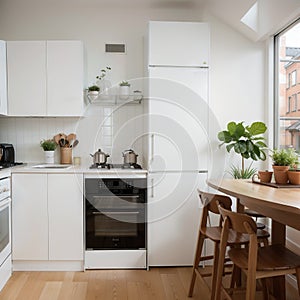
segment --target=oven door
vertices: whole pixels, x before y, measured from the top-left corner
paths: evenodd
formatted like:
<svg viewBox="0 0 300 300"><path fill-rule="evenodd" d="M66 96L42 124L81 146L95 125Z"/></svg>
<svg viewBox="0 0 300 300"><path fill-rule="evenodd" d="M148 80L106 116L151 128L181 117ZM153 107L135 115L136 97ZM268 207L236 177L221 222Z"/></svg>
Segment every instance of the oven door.
<svg viewBox="0 0 300 300"><path fill-rule="evenodd" d="M112 195L110 196L98 196L88 197L89 200L86 200L86 250L121 249L145 249L145 236L146 232L145 211L145 203L139 203L139 195L118 196Z"/></svg>
<svg viewBox="0 0 300 300"><path fill-rule="evenodd" d="M0 265L3 265L2 264L11 253L11 200L12 199L8 198L0 202Z"/></svg>

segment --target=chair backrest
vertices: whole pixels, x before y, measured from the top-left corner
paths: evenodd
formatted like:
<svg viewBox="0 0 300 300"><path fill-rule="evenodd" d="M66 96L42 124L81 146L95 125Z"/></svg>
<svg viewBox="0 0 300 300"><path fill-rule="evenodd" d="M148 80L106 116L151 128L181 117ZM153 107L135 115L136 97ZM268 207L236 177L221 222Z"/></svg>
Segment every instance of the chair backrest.
<svg viewBox="0 0 300 300"><path fill-rule="evenodd" d="M256 234L257 230L257 227L255 221L249 216L248 215L234 212L225 208L221 205L220 204L218 208L224 220L227 218L229 221L229 228L230 228L237 232L241 233L252 234Z"/></svg>
<svg viewBox="0 0 300 300"><path fill-rule="evenodd" d="M231 198L227 196L205 192L200 190L198 190L199 195L201 202L203 205L203 210L201 224L201 228L206 227L207 222L209 217L209 212L220 215L219 208L218 210L218 205L222 205L220 206L227 208L225 209L231 210L232 202ZM220 220L219 224L220 226L221 224L221 220Z"/></svg>

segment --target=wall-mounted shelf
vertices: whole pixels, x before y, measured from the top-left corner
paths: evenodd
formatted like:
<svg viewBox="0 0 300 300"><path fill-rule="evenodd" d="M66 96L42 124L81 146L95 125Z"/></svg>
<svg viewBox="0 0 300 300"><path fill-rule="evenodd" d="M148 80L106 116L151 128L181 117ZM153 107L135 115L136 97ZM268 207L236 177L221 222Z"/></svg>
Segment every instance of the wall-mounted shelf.
<svg viewBox="0 0 300 300"><path fill-rule="evenodd" d="M120 95L108 95L100 94L97 96L88 94L87 92L87 98L89 102L89 103L93 104L104 105L108 105L137 104L141 104L141 103L143 99L143 95L141 94L131 94L126 96Z"/></svg>

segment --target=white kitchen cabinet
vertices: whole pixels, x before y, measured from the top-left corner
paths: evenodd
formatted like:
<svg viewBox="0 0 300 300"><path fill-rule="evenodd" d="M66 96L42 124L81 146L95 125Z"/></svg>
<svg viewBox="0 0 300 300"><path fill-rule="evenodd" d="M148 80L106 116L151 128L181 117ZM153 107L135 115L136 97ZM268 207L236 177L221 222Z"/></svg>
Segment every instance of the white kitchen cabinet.
<svg viewBox="0 0 300 300"><path fill-rule="evenodd" d="M8 115L15 116L44 116L47 114L46 107L46 41L7 41L7 55L8 89Z"/></svg>
<svg viewBox="0 0 300 300"><path fill-rule="evenodd" d="M7 77L6 60L7 62L6 55L6 42L0 40L0 115L7 115Z"/></svg>
<svg viewBox="0 0 300 300"><path fill-rule="evenodd" d="M82 115L83 109L83 47L81 41L47 41L47 114L51 116L78 116Z"/></svg>
<svg viewBox="0 0 300 300"><path fill-rule="evenodd" d="M176 22L154 21L149 21L149 41L148 39L149 46L149 55L148 59L149 65L156 66L190 66L209 65L209 54L210 34L209 23L189 22Z"/></svg>
<svg viewBox="0 0 300 300"><path fill-rule="evenodd" d="M182 173L153 173L149 175L148 182L148 258L149 266L169 266L192 265L194 256L201 214L201 208L197 188L205 189L205 182L208 174L202 174L195 172L184 172Z"/></svg>
<svg viewBox="0 0 300 300"><path fill-rule="evenodd" d="M81 41L8 41L7 46L8 91L8 114L11 116L78 116L82 115L83 109L83 49Z"/></svg>
<svg viewBox="0 0 300 300"><path fill-rule="evenodd" d="M67 261L83 260L83 200L82 196L83 180L83 176L78 174L43 174L12 174L12 224L13 248L12 253L14 261L22 260L33 261L49 260L50 261L58 261L62 260Z"/></svg>
<svg viewBox="0 0 300 300"><path fill-rule="evenodd" d="M83 178L79 174L78 176L67 174L48 174L48 203L49 225L49 260L83 260Z"/></svg>
<svg viewBox="0 0 300 300"><path fill-rule="evenodd" d="M48 260L48 222L47 199L47 174L13 174L12 177L12 260Z"/></svg>

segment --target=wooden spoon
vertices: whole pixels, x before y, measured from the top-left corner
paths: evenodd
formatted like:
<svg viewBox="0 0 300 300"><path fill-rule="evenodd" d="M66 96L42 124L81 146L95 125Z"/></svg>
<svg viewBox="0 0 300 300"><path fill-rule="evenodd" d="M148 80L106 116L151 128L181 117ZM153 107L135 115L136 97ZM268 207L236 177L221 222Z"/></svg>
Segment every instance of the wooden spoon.
<svg viewBox="0 0 300 300"><path fill-rule="evenodd" d="M61 134L58 134L53 137L53 138L56 144L59 144L59 140L61 139Z"/></svg>
<svg viewBox="0 0 300 300"><path fill-rule="evenodd" d="M72 133L70 134L66 137L67 141L69 141L69 143L72 143L70 142L76 139L76 134Z"/></svg>

